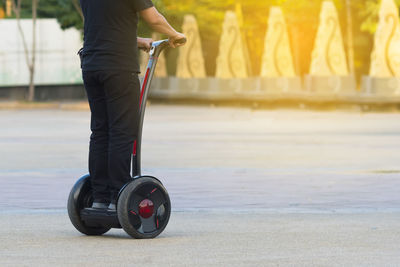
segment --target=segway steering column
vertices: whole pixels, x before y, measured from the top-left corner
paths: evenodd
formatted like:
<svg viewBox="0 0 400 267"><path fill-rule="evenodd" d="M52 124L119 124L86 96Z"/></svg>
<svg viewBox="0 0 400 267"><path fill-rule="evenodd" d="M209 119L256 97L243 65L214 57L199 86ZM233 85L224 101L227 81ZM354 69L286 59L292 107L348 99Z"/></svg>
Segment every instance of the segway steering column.
<svg viewBox="0 0 400 267"><path fill-rule="evenodd" d="M141 145L142 133L145 111L148 93L150 89L151 83L153 78L159 55L165 48L169 46L168 38L164 40L156 41L152 43L149 55L150 56L141 88L140 98L139 117L140 115L138 129L137 138L134 142L132 162L132 176L133 178L141 176ZM175 41L176 44L182 44L186 43L186 38L183 38Z"/></svg>

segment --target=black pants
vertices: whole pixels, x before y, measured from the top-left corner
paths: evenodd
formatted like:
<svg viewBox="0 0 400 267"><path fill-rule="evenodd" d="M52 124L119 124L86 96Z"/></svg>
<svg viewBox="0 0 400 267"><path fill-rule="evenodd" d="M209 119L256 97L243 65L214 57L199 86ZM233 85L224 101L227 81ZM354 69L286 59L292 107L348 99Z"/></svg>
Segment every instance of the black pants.
<svg viewBox="0 0 400 267"><path fill-rule="evenodd" d="M83 71L83 79L91 111L91 130L89 154L89 171L91 178L94 199L98 202L109 202L115 199L120 189L131 177L130 172L133 143L137 136L139 114L140 84L137 73L126 71Z"/></svg>

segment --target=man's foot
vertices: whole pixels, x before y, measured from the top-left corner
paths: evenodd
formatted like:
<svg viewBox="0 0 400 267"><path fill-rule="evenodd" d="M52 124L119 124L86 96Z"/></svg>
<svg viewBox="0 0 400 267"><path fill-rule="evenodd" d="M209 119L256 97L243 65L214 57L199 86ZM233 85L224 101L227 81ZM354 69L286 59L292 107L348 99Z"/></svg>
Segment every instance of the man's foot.
<svg viewBox="0 0 400 267"><path fill-rule="evenodd" d="M116 203L117 202L113 201L108 205L108 210L116 211Z"/></svg>
<svg viewBox="0 0 400 267"><path fill-rule="evenodd" d="M109 207L109 203L95 202L94 201L91 208L96 209L107 209Z"/></svg>

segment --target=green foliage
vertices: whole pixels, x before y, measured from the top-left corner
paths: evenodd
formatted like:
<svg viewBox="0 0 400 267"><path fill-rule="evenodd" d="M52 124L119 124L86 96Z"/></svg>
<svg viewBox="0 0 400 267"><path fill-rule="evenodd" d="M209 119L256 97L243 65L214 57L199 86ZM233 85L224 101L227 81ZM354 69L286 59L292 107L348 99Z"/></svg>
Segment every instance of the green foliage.
<svg viewBox="0 0 400 267"><path fill-rule="evenodd" d="M377 27L379 12L381 0L366 0L361 2L356 6L360 9L359 15L363 18L363 20L360 27L362 31L367 32L372 34L375 33ZM394 0L397 6L400 6L400 0Z"/></svg>
<svg viewBox="0 0 400 267"><path fill-rule="evenodd" d="M74 6L72 0L40 0L38 8L38 16L44 18L51 18L56 17L59 23L63 29L74 27L78 29L83 29L83 23L82 19L80 15Z"/></svg>
<svg viewBox="0 0 400 267"><path fill-rule="evenodd" d="M186 14L192 14L196 17L200 31L201 38L202 40L203 54L205 58L206 70L208 75L212 75L215 71L215 62L218 52L219 41L222 29L222 23L224 19L225 11L230 9L234 9L234 0L221 1L209 0L184 0L180 1L168 0L163 0L163 8L161 11L167 18L171 25L180 30L182 24L183 16Z"/></svg>
<svg viewBox="0 0 400 267"><path fill-rule="evenodd" d="M197 19L200 31L205 59L207 73L212 76L215 71L215 59L218 53L219 39L221 34L224 17L227 10L231 10L235 11L235 5L240 3L243 14L243 19L242 32L250 51L250 57L252 65L253 74L257 75L260 70L260 65L264 47L264 39L267 27L268 17L270 7L276 5L281 6L284 10L293 44L296 49L295 53L298 73L307 73L312 48L315 35L318 25L319 14L322 0L268 0L264 1L254 0L228 0L224 1L208 0L162 0L157 2L162 2L161 9L173 26L179 29L182 23L182 19L185 14L193 14ZM343 6L343 0L334 0L335 4L340 10Z"/></svg>
<svg viewBox="0 0 400 267"><path fill-rule="evenodd" d="M373 33L376 31L378 17L379 11L379 2L374 0L369 0L365 1L363 5L364 5L362 9L360 4L359 2L360 11L359 13L361 17L364 17L364 20L360 27L361 30L366 32Z"/></svg>
<svg viewBox="0 0 400 267"><path fill-rule="evenodd" d="M229 10L235 10L235 5L240 3L243 13L242 33L249 47L254 76L259 72L270 7L274 5L281 6L284 11L292 47L296 69L299 75L308 73L311 55L319 22L319 16L322 0L207 0L152 0L156 7L165 16L172 26L180 31L184 14L193 14L197 19L199 27L208 75L213 75L215 71L215 60L218 54L219 44L225 12ZM356 72L358 76L368 73L370 55L372 50L373 36L377 25L380 0L350 0L353 22L352 29L354 40ZM73 2L78 0L39 0L38 16L43 18L56 17L63 28L74 27L82 29L83 23L78 10L74 7ZM343 37L346 45L348 24L346 16L346 0L333 0L338 10ZM31 17L31 0L22 0L22 17ZM142 36L151 36L151 30L144 22L140 20L138 32ZM168 60L173 61L175 50L170 50ZM399 6L400 0L395 0Z"/></svg>
<svg viewBox="0 0 400 267"><path fill-rule="evenodd" d="M38 5L37 12L38 18L57 18L60 25L63 29L74 27L78 29L83 29L83 22L78 12L74 6L73 3L74 0L39 0ZM21 0L21 18L32 18L32 0Z"/></svg>

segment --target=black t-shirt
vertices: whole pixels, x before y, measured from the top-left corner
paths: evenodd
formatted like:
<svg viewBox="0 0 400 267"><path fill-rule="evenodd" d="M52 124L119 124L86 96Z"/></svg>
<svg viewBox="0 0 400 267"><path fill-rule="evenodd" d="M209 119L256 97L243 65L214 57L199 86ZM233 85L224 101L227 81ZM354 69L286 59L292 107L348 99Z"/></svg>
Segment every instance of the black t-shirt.
<svg viewBox="0 0 400 267"><path fill-rule="evenodd" d="M127 70L135 72L139 72L137 40L137 34L138 12L153 6L152 0L80 0L82 10L85 18L84 29L84 46L82 52L82 68L84 71L107 70Z"/></svg>

